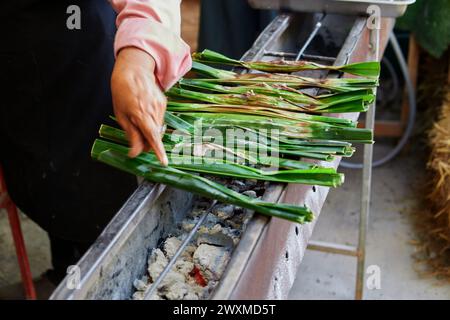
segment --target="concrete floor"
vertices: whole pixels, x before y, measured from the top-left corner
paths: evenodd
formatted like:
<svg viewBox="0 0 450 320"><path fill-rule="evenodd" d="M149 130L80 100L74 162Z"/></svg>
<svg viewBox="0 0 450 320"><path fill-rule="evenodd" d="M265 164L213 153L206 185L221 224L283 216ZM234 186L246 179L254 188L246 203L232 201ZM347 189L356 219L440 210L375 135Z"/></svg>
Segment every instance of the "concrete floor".
<svg viewBox="0 0 450 320"><path fill-rule="evenodd" d="M410 151L408 155L402 155L386 165L373 170L373 187L371 212L367 243L366 267L376 264L380 269L381 288L373 290L364 289L364 299L450 299L450 286L439 282L433 278L421 278L415 270L418 266L411 256L415 249L411 242L415 237L411 219L411 212L415 209L417 194L417 186L421 185L424 163L419 151ZM296 280L290 293L289 299L353 299L356 273L356 258L307 250L303 261L297 273ZM346 180L344 186L330 191L311 239L351 245L356 244L358 237L358 219L360 200L361 171L341 168L341 172L345 173ZM388 150L388 146L377 144L376 153L381 154Z"/></svg>
<svg viewBox="0 0 450 320"><path fill-rule="evenodd" d="M29 257L31 267L34 279L51 267L50 258L49 241L45 231L44 231L28 218L22 214L21 215L22 229ZM15 250L9 225L6 211L0 209L0 287L16 284L21 281L19 269L16 257Z"/></svg>

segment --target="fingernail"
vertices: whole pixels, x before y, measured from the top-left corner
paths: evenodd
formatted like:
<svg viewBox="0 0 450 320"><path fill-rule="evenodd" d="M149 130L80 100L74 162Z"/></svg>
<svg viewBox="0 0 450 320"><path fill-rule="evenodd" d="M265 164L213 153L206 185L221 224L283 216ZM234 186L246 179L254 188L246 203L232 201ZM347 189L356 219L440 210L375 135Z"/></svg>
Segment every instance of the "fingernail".
<svg viewBox="0 0 450 320"><path fill-rule="evenodd" d="M130 158L135 158L138 154L137 150L135 149L130 149L128 155Z"/></svg>
<svg viewBox="0 0 450 320"><path fill-rule="evenodd" d="M164 153L162 156L162 162L161 160L162 165L167 166L168 166L168 159L166 154Z"/></svg>

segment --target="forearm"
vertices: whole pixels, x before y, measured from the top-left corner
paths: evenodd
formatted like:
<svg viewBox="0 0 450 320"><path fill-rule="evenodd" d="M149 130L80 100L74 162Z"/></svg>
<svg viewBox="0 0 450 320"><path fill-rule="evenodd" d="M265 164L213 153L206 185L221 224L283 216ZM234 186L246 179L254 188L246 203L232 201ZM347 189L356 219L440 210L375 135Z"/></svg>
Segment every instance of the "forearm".
<svg viewBox="0 0 450 320"><path fill-rule="evenodd" d="M135 47L141 49L152 57L156 64L155 71L155 75L159 83L165 91L169 88L190 69L191 65L190 51L189 46L180 38L180 27L181 23L180 12L180 0L110 0L111 4L118 14L117 23L118 28L115 41L115 54L117 55L120 50L126 47Z"/></svg>

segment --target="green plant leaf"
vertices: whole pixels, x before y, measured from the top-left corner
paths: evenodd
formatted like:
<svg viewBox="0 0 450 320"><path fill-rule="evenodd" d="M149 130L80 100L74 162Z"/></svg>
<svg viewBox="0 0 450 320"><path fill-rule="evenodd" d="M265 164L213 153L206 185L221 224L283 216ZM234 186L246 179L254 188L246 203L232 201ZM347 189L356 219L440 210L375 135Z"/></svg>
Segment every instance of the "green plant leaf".
<svg viewBox="0 0 450 320"><path fill-rule="evenodd" d="M105 163L123 171L136 175L141 176L152 182L161 183L217 200L221 202L235 205L255 211L265 215L273 216L299 223L303 223L311 221L313 217L312 212L306 207L283 204L268 203L257 199L253 199L238 193L221 185L200 176L191 174L174 168L161 166L158 162L154 163L144 162L137 158L128 158L125 154L112 150L105 150L98 148L98 144L94 143L92 156L99 161Z"/></svg>
<svg viewBox="0 0 450 320"><path fill-rule="evenodd" d="M245 68L272 73L290 73L308 70L328 70L339 71L366 77L378 78L380 73L380 65L378 61L369 62L355 63L347 65L335 66L324 65L307 61L288 61L284 60L272 61L241 61L229 58L223 55L213 51L206 49L199 53L194 53L192 58L196 61L205 63L212 63L227 64L236 66L240 66Z"/></svg>

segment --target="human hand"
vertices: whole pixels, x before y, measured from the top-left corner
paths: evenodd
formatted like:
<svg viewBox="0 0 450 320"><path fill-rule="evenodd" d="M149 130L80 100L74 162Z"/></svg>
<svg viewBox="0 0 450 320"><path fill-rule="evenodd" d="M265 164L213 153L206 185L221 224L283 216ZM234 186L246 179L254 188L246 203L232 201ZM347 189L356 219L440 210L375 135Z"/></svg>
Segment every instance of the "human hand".
<svg viewBox="0 0 450 320"><path fill-rule="evenodd" d="M156 65L154 59L147 53L137 48L132 47L122 48L118 54L111 80L112 97L114 110L115 115L119 124L125 130L131 146L129 153L130 158L138 156L141 152L153 150L160 161L163 165L167 165L168 161L161 138L167 100L154 75Z"/></svg>

